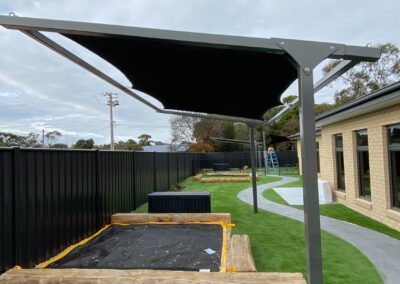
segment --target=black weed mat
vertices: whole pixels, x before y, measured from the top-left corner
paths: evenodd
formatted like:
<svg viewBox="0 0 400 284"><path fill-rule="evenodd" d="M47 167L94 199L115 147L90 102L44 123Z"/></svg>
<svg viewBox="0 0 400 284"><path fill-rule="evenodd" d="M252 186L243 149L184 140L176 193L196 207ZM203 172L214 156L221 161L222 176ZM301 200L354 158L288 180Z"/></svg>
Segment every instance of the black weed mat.
<svg viewBox="0 0 400 284"><path fill-rule="evenodd" d="M50 264L47 268L84 268L127 269L157 269L180 270L190 270L209 269L213 272L219 271L223 237L223 226L211 224L144 224L127 226L117 225L112 225L99 235L87 243L76 248L66 256L57 261ZM207 254L206 249L212 249L216 253Z"/></svg>

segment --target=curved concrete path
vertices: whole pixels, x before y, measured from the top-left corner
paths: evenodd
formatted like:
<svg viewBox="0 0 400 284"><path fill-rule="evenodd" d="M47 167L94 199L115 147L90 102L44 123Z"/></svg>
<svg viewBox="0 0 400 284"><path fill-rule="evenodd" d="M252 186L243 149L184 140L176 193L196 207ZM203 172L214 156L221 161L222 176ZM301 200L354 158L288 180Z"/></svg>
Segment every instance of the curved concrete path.
<svg viewBox="0 0 400 284"><path fill-rule="evenodd" d="M343 221L323 216L320 216L322 229L339 237L355 246L365 255L369 258L381 275L385 283L400 283L400 240L395 239L384 234L353 224ZM296 177L280 176L275 176L283 179L282 180L257 186L258 200L258 204L259 208L299 221L304 222L304 212L298 209L273 202L263 197L262 194L265 190L298 180ZM248 188L238 192L238 198L243 201L249 204L253 205L252 188ZM356 267L353 273L357 273Z"/></svg>

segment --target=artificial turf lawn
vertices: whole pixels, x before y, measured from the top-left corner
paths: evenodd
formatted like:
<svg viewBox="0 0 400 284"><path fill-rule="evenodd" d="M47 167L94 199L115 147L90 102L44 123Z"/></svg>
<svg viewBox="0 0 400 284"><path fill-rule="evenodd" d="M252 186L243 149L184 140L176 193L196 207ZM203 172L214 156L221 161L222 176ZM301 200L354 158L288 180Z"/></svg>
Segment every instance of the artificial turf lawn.
<svg viewBox="0 0 400 284"><path fill-rule="evenodd" d="M366 216L339 203L332 204L326 204L320 205L320 213L321 215L341 220L361 226L387 235L400 240L400 232L397 231L385 225ZM268 199L277 203L289 206L287 202L277 193L271 189L263 192L263 196ZM302 187L302 180L300 180L290 183L282 185L281 187ZM293 205L291 206L302 210L305 208L301 205Z"/></svg>
<svg viewBox="0 0 400 284"><path fill-rule="evenodd" d="M237 197L238 191L251 186L251 182L237 183L221 183L203 184L199 182L193 182L190 178L183 182L186 191L211 191L212 212L224 212L231 213L233 223L237 224L233 230L233 234L246 234L250 236L252 252L258 271L264 272L301 272L306 275L306 263L305 250L304 227L303 223L272 213L260 209L258 214L254 214L252 206L240 201ZM333 235L322 231L322 242L324 273L324 283L383 283L376 269L366 257L357 249L348 243ZM273 177L260 177L259 183L273 182L280 179ZM147 203L140 208L135 212L147 212Z"/></svg>

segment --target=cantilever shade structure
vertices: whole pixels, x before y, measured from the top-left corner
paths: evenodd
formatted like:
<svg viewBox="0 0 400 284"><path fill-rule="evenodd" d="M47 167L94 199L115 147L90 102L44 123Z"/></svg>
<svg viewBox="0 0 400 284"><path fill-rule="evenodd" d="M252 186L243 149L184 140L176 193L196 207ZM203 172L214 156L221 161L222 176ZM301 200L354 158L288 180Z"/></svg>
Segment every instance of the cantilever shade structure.
<svg viewBox="0 0 400 284"><path fill-rule="evenodd" d="M279 104L279 97L296 78L299 83L299 101L303 167L305 224L308 270L308 282L313 283L322 283L322 266L316 155L314 101L314 93L354 65L360 61L376 61L380 56L380 49L332 43L272 38L253 38L171 31L86 23L4 16L0 16L0 25L23 32L104 80L161 113L180 114L244 122L248 124L254 140L254 127L260 123L266 123L260 119L265 110ZM133 87L154 97L164 104L165 109L159 108L137 95L134 90L127 88L42 34L42 31L56 32L73 40L97 54L121 70L132 83ZM343 59L343 63L321 80L316 89L313 80L313 69L326 58Z"/></svg>

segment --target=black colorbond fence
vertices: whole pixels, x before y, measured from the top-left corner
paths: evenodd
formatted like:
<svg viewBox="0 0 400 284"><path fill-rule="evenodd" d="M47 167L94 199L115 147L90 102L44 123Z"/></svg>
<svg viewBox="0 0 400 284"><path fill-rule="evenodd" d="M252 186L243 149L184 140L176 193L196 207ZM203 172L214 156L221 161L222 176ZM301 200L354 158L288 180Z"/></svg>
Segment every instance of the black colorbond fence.
<svg viewBox="0 0 400 284"><path fill-rule="evenodd" d="M197 171L203 168L213 168L213 164L218 163L228 163L230 168L238 168L240 169L246 166L250 167L251 165L250 152L211 152L209 153L192 154L197 156L196 157L193 162L193 168ZM276 153L280 167L298 167L298 159L296 151L280 151ZM257 162L259 167L264 167L263 151L259 151L257 157Z"/></svg>
<svg viewBox="0 0 400 284"><path fill-rule="evenodd" d="M109 222L112 214L119 212L130 212L147 201L147 195L152 192L169 190L173 185L192 175L192 156L188 153L158 153L62 150L22 149L0 148L0 273L18 264L24 267L31 267L53 256L70 245L92 234Z"/></svg>
<svg viewBox="0 0 400 284"><path fill-rule="evenodd" d="M9 268L15 265L14 240L14 210L13 206L14 200L13 192L14 192L15 177L13 171L14 155L14 151L10 150L2 150L0 153L0 273Z"/></svg>
<svg viewBox="0 0 400 284"><path fill-rule="evenodd" d="M168 153L113 151L34 149L0 148L0 273L16 265L31 267L53 256L67 247L92 234L109 222L112 214L119 212L131 212L147 201L147 195L152 192L169 190L175 184L194 174L202 168L211 167L213 163L223 162L229 163L231 168L239 168L250 164L250 157L248 152L234 153Z"/></svg>

